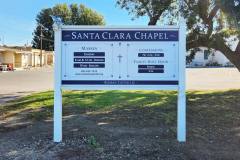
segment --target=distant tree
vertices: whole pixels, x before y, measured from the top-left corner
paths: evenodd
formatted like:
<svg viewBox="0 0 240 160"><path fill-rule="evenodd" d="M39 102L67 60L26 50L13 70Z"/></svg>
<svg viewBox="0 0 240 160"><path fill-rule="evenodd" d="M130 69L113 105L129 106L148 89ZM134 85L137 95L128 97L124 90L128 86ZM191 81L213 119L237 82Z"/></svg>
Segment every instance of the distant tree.
<svg viewBox="0 0 240 160"><path fill-rule="evenodd" d="M53 22L51 17L52 13L52 9L50 8L46 9L44 9L40 11L36 18L37 26L35 30L34 29L32 44L33 48L37 48L40 49L40 45L41 27L42 24L42 36L46 39L44 40L42 45L43 49L48 50L53 50L53 42L50 40L53 40L54 35L53 34L53 30L52 26Z"/></svg>
<svg viewBox="0 0 240 160"><path fill-rule="evenodd" d="M43 49L48 50L53 50L54 48L54 44L53 42L54 38L53 27L52 29L53 22L51 16L59 16L62 20L63 24L68 25L103 25L105 24L103 16L99 14L95 11L84 6L85 5L72 4L68 6L67 4L57 4L52 8L42 9L39 13L36 18L37 26L35 30L34 29L32 44L33 48L37 48L40 49L41 44L40 40L41 34L41 26L42 28L42 35L43 39L42 44Z"/></svg>
<svg viewBox="0 0 240 160"><path fill-rule="evenodd" d="M118 5L122 8L126 9L129 13L135 15L136 18L147 15L149 18L148 26L149 25L156 25L162 14L167 10L171 11L171 4L176 0L117 0L117 5Z"/></svg>

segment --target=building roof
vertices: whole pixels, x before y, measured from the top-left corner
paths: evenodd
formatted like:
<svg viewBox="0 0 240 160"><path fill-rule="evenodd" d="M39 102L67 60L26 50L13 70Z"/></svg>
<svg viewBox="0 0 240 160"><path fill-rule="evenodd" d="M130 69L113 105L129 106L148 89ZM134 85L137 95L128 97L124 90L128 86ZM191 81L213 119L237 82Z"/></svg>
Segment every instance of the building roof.
<svg viewBox="0 0 240 160"><path fill-rule="evenodd" d="M26 53L38 52L39 53L41 52L40 49L35 49L31 47L27 46L29 47L21 46L0 46L0 52L7 51L13 52L21 54ZM42 50L42 53L45 54L45 53L50 54L52 53L53 55L53 51L48 51Z"/></svg>

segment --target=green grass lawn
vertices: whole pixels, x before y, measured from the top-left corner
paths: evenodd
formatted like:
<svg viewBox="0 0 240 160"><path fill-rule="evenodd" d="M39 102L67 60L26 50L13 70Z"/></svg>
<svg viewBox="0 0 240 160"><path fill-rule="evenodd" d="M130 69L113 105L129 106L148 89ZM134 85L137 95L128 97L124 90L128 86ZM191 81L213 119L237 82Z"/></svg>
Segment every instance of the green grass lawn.
<svg viewBox="0 0 240 160"><path fill-rule="evenodd" d="M176 92L171 92L149 91L65 91L63 94L63 105L66 111L69 107L73 108L74 106L74 111L84 112L95 111L105 111L117 108L128 106L150 107L167 106L172 103L176 103ZM4 105L0 106L0 112L2 116L6 117L11 116L20 112L30 110L28 111L32 111L32 116L36 118L37 117L43 117L41 116L47 117L52 115L53 107L53 94L52 90L47 92L43 92L30 95L10 102ZM38 112L39 109L42 112Z"/></svg>
<svg viewBox="0 0 240 160"><path fill-rule="evenodd" d="M110 111L117 108L119 109L128 107L151 108L159 108L164 111L161 116L165 118L166 123L170 123L176 119L176 114L177 92L173 91L66 91L63 93L63 97L64 115L74 111L75 113L98 112ZM188 112L196 111L200 114L202 113L206 116L210 115L212 118L227 118L231 120L235 113L231 109L234 105L239 104L240 90L232 90L228 91L191 91L187 92L187 102ZM33 94L19 99L11 101L8 103L0 106L0 116L4 118L9 117L14 115L25 111L29 111L28 117L36 120L45 119L51 117L53 112L53 92L51 91ZM225 113L220 117L218 115L219 113Z"/></svg>

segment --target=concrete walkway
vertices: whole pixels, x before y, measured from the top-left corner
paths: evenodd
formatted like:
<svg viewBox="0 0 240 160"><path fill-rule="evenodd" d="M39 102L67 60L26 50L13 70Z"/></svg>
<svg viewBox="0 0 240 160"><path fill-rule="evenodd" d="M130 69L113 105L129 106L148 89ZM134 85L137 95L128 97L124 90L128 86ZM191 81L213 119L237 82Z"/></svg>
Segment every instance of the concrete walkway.
<svg viewBox="0 0 240 160"><path fill-rule="evenodd" d="M12 72L0 73L0 104L12 99L36 92L44 91L53 89L53 68L44 68L42 69L31 70L23 71L18 71ZM236 89L240 89L240 73L237 69L233 68L193 68L191 69L187 69L187 90L221 90Z"/></svg>

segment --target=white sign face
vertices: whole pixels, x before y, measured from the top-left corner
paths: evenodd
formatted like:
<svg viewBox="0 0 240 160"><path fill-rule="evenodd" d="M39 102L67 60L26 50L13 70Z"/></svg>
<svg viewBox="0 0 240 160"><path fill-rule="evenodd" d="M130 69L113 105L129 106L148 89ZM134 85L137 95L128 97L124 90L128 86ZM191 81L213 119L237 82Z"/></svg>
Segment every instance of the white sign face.
<svg viewBox="0 0 240 160"><path fill-rule="evenodd" d="M140 89L158 89L162 86L178 86L178 79L179 55L178 30L173 30L147 29L128 29L124 28L108 29L89 29L79 28L76 30L62 30L62 63L62 85L67 86L71 85L84 86L95 86L97 90L101 86L117 89L127 88Z"/></svg>
<svg viewBox="0 0 240 160"><path fill-rule="evenodd" d="M180 142L186 142L186 105L185 82L185 64L186 42L186 28L185 23L181 26L158 28L153 27L139 28L114 28L98 26L62 26L57 23L54 25L55 35L55 67L54 71L55 77L54 90L54 141L59 143L62 139L62 89L79 90L121 90L125 89L154 90L177 90L178 94L177 127L177 137Z"/></svg>

